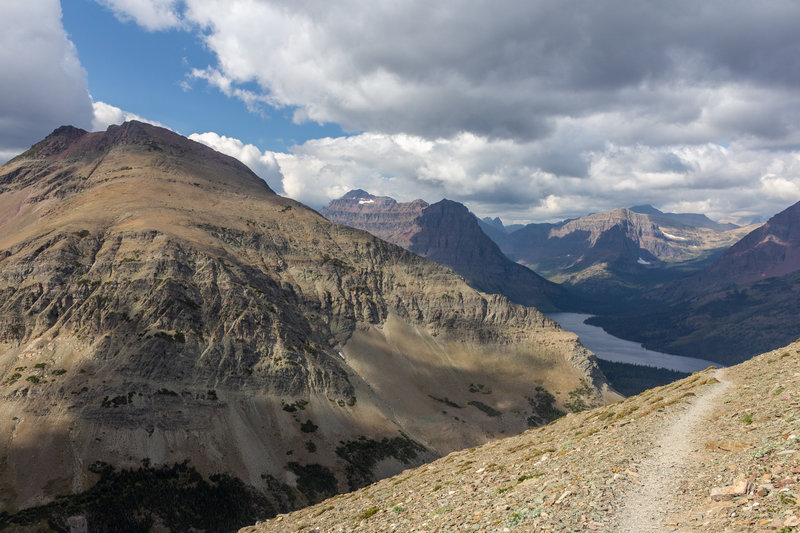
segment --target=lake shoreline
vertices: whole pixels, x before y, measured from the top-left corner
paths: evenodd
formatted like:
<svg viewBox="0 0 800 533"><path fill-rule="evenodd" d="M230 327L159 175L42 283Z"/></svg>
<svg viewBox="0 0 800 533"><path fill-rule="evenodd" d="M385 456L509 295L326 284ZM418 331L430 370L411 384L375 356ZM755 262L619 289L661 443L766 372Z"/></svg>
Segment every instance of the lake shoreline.
<svg viewBox="0 0 800 533"><path fill-rule="evenodd" d="M711 366L720 366L717 362L703 359L664 353L646 349L636 342L621 339L608 333L600 327L584 323L585 320L594 315L578 313L552 313L547 315L564 329L577 334L582 344L588 349L595 353L599 359L615 362L669 369L681 372L695 372L703 370Z"/></svg>

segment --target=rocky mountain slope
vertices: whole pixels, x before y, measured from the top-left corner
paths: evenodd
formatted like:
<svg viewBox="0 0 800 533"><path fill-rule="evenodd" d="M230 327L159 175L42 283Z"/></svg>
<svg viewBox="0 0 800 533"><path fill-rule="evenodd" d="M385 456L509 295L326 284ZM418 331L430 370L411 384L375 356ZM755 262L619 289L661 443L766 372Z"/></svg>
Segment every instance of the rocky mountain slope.
<svg viewBox="0 0 800 533"><path fill-rule="evenodd" d="M620 208L553 224L530 224L507 235L494 235L502 251L510 258L536 271L552 281L563 283L576 289L590 299L596 296L599 301L634 295L639 291L670 279L686 276L689 272L698 270L753 228L722 229L709 227L715 224L711 221L698 225L689 225L690 218L679 222L673 217L651 208L649 213L639 213L630 209Z"/></svg>
<svg viewBox="0 0 800 533"><path fill-rule="evenodd" d="M530 270L509 260L482 230L478 220L463 204L446 200L430 205L421 200L401 204L388 197L377 197L358 189L330 203L321 213L331 221L362 229L454 270L471 286L483 292L503 294L516 303L535 306L541 310L550 311L569 305L567 292L556 284L549 282Z"/></svg>
<svg viewBox="0 0 800 533"><path fill-rule="evenodd" d="M723 253L712 265L694 275L644 295L642 299L651 301L651 311L634 316L600 317L593 319L593 323L600 325L616 335L642 342L647 346L677 354L694 355L699 353L726 364L739 362L757 353L783 345L800 336L800 305L796 297L800 287L800 202L770 218L767 223L751 232Z"/></svg>
<svg viewBox="0 0 800 533"><path fill-rule="evenodd" d="M797 421L800 416L800 344L794 344L721 371L709 370L608 406L572 414L542 428L460 452L310 508L244 528L241 533L360 531L573 531L631 532L654 531L795 531L800 525L800 442Z"/></svg>
<svg viewBox="0 0 800 533"><path fill-rule="evenodd" d="M298 507L462 448L543 423L570 407L612 399L592 354L538 311L473 290L451 271L358 230L331 223L303 205L276 195L242 163L171 132L135 121L94 133L64 126L0 169L0 455L0 523L35 530L44 524L64 530L71 514L85 514L91 531L144 528L229 530L244 519Z"/></svg>

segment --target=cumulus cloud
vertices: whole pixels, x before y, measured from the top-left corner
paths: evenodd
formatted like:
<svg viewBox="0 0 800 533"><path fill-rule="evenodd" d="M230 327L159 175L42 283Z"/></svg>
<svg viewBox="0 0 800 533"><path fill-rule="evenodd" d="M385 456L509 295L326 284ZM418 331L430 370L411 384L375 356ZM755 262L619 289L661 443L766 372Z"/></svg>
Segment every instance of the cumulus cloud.
<svg viewBox="0 0 800 533"><path fill-rule="evenodd" d="M541 170L535 154L542 152L542 141L517 142L467 134L432 140L405 134L367 133L345 137L317 139L292 147L288 153L261 151L256 147L211 132L189 136L248 164L276 190L317 208L355 188L405 201L421 198L433 202L445 197L465 203L480 216L500 216L506 222L554 221L618 207L652 203L664 211L706 213L713 218L777 213L800 197L796 176L800 175L800 158L797 154L758 150L739 146L725 147L716 144L652 147L643 145L621 146L611 145L585 155L586 176L566 177Z"/></svg>
<svg viewBox="0 0 800 533"><path fill-rule="evenodd" d="M181 26L181 18L178 10L179 0L98 0L98 2L112 10L117 18L124 22L131 20L151 31L160 30Z"/></svg>
<svg viewBox="0 0 800 533"><path fill-rule="evenodd" d="M136 120L162 127L167 127L159 122L142 117L134 113L126 111L107 103L100 101L93 102L93 108L92 131L106 130L109 125L122 123L131 120Z"/></svg>
<svg viewBox="0 0 800 533"><path fill-rule="evenodd" d="M453 135L465 131L495 137L536 139L551 132L553 119L614 114L647 118L652 126L708 126L705 141L724 128L743 129L767 136L784 133L775 110L775 100L750 98L742 106L719 106L732 83L742 90L790 92L800 80L796 24L800 18L800 4L784 1L757 4L740 0L645 2L574 0L567 2L500 0L469 3L447 0L433 4L418 0L390 4L360 0L285 2L274 0L152 0L146 1L100 0L149 28L182 24L197 28L219 64L194 71L228 94L245 100L260 97L271 105L294 107L297 121L336 122L355 130L416 134L428 138ZM239 85L255 82L263 92L235 91ZM161 16L143 21L142 9Z"/></svg>
<svg viewBox="0 0 800 533"><path fill-rule="evenodd" d="M92 119L92 106L88 90L86 73L81 66L73 43L68 39L61 22L61 12L58 0L43 0L34 2L0 2L0 103L0 162L25 150L60 125L70 124L86 128L90 126Z"/></svg>
<svg viewBox="0 0 800 533"><path fill-rule="evenodd" d="M756 210L767 215L797 200L800 139L800 32L800 3L784 0L762 3L734 0L651 2L572 0L567 2L502 0L465 2L453 0L382 3L362 0L284 2L279 0L167 0L132 3L121 0L99 0L148 28L181 27L197 33L217 62L186 73L189 79L201 79L257 113L268 107L288 109L296 121L336 122L355 134L345 138L312 140L275 156L285 193L317 206L355 186L404 199L448 197L466 202L482 214L522 220L561 218L633 203L655 203L663 209L701 207L713 216ZM141 5L158 17L145 22Z"/></svg>
<svg viewBox="0 0 800 533"><path fill-rule="evenodd" d="M270 152L262 152L254 145L244 143L238 139L220 135L213 132L189 134L190 139L204 144L222 153L236 158L245 164L267 183L273 190L280 194L285 194L282 188L282 175L274 154Z"/></svg>

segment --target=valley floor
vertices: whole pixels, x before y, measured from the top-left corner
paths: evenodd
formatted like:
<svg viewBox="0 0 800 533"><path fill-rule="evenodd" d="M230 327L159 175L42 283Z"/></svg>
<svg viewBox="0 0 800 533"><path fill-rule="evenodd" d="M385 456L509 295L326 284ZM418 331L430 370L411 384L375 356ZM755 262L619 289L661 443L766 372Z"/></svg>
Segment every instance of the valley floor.
<svg viewBox="0 0 800 533"><path fill-rule="evenodd" d="M613 404L565 417L549 425L480 447L462 451L349 494L340 495L315 506L243 529L242 533L313 531L673 531L794 531L800 524L800 344L794 344L721 371L711 369Z"/></svg>

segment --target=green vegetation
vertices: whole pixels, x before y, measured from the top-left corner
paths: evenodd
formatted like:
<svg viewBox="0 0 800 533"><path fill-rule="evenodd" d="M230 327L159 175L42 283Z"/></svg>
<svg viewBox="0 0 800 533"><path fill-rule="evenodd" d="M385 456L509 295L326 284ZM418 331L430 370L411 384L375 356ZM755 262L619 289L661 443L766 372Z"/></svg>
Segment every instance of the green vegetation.
<svg viewBox="0 0 800 533"><path fill-rule="evenodd" d="M372 507L367 509L358 515L358 519L362 520L370 517L380 511L381 510L377 507Z"/></svg>
<svg viewBox="0 0 800 533"><path fill-rule="evenodd" d="M598 365L609 381L613 388L625 396L633 396L649 389L667 384L689 376L690 374L662 368L614 362L598 359Z"/></svg>
<svg viewBox="0 0 800 533"><path fill-rule="evenodd" d="M72 232L72 234L82 239L90 235L90 234L89 230L83 229L78 231Z"/></svg>
<svg viewBox="0 0 800 533"><path fill-rule="evenodd" d="M307 419L307 421L303 423L302 423L300 428L303 432L307 433L311 433L315 432L318 428L318 426L313 423L310 419Z"/></svg>
<svg viewBox="0 0 800 533"><path fill-rule="evenodd" d="M432 399L436 401L444 404L454 408L462 409L463 407L460 405L452 401L447 397L443 398L439 398L435 396L429 394L428 396Z"/></svg>
<svg viewBox="0 0 800 533"><path fill-rule="evenodd" d="M484 385L479 383L478 384L474 384L470 383L469 388L469 392L473 393L490 394L493 392L489 389L484 390Z"/></svg>
<svg viewBox="0 0 800 533"><path fill-rule="evenodd" d="M43 369L46 367L46 363L38 363L34 365L34 368L39 369Z"/></svg>
<svg viewBox="0 0 800 533"><path fill-rule="evenodd" d="M546 424L566 414L555 407L555 397L548 391L541 386L537 386L534 392L534 396L527 398L528 402L534 412L528 417L527 422L529 427Z"/></svg>
<svg viewBox="0 0 800 533"><path fill-rule="evenodd" d="M594 397L594 390L585 380L581 380L581 385L569 393L570 401L566 402L565 405L569 410L575 413L588 409L590 405L587 401Z"/></svg>
<svg viewBox="0 0 800 533"><path fill-rule="evenodd" d="M268 499L238 479L225 474L215 474L206 479L185 462L171 466L149 467L117 471L109 465L98 462L89 468L101 478L91 489L79 494L58 497L52 503L19 511L13 514L0 512L0 530L15 528L40 531L43 523L49 531L69 531L68 516L85 515L92 531L102 532L123 531L150 531L156 523L161 523L167 530L207 532L231 531L275 515L276 511Z"/></svg>
<svg viewBox="0 0 800 533"><path fill-rule="evenodd" d="M753 420L752 416L751 414L747 414L742 417L742 422L746 425L752 424Z"/></svg>
<svg viewBox="0 0 800 533"><path fill-rule="evenodd" d="M23 375L18 372L14 372L11 376L10 375L7 381L8 384L13 384Z"/></svg>
<svg viewBox="0 0 800 533"><path fill-rule="evenodd" d="M172 343L186 343L185 334L181 330L177 330L174 335L163 331L159 331L154 334L153 337L160 338Z"/></svg>
<svg viewBox="0 0 800 533"><path fill-rule="evenodd" d="M105 396L101 403L101 407L108 408L112 407L115 408L121 405L126 405L132 403L132 399L135 393L131 391L126 395L119 395L109 400L108 396Z"/></svg>
<svg viewBox="0 0 800 533"><path fill-rule="evenodd" d="M307 498L309 502L317 502L334 495L338 492L338 484L334 475L327 467L314 463L315 464L301 465L296 462L290 462L287 466L297 477L296 487Z"/></svg>
<svg viewBox="0 0 800 533"><path fill-rule="evenodd" d="M28 381L32 383L37 384L40 382L40 378L36 376L32 375L31 375L26 378L26 381Z"/></svg>
<svg viewBox="0 0 800 533"><path fill-rule="evenodd" d="M470 405L477 408L482 411L486 414L491 417L496 417L501 416L502 413L483 403L479 401L471 400L473 401L466 402Z"/></svg>
<svg viewBox="0 0 800 533"><path fill-rule="evenodd" d="M295 412L298 410L304 410L308 403L306 400L300 399L290 404L286 404L282 402L282 409L287 412Z"/></svg>
<svg viewBox="0 0 800 533"><path fill-rule="evenodd" d="M419 453L425 451L424 447L404 435L390 439L385 437L380 441L373 440L362 436L355 440L344 442L336 450L336 454L346 462L346 473L350 490L355 490L373 481L372 469L379 461L391 457L395 458L406 464L417 458Z"/></svg>
<svg viewBox="0 0 800 533"><path fill-rule="evenodd" d="M67 371L64 369L57 369L52 371L52 374L58 376L65 374Z"/></svg>

